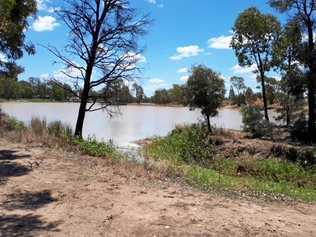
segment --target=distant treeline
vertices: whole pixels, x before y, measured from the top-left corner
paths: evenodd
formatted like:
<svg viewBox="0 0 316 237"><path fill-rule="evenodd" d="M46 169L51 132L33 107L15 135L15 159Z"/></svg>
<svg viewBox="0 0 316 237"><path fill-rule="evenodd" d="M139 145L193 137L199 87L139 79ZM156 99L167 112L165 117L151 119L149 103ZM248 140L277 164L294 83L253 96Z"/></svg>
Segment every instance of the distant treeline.
<svg viewBox="0 0 316 237"><path fill-rule="evenodd" d="M49 80L41 80L40 78L32 77L27 80L20 80L0 77L0 98L8 100L27 99L36 99L56 101L77 101L78 99L76 95L80 93L78 89L76 93L72 93L76 90L66 83L61 84L53 79ZM100 95L113 104L117 104L140 103L147 101L144 94L142 87L134 83L131 88L126 85L122 80L117 80L107 87L99 90L100 91L91 91L91 97L96 95Z"/></svg>

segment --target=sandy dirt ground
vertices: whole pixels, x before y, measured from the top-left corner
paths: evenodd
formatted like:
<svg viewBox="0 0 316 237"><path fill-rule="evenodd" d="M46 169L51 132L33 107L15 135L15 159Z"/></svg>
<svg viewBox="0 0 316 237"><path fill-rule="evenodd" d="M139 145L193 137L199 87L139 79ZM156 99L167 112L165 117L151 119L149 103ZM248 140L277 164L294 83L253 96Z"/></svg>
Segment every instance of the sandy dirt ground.
<svg viewBox="0 0 316 237"><path fill-rule="evenodd" d="M160 179L139 166L127 164L115 164L99 159L34 146L9 143L0 139L0 237L23 236L72 236L77 237L88 236L182 236L316 236L316 205L299 203L289 204L278 202L269 202L234 199L210 193L205 193L195 190L183 185Z"/></svg>

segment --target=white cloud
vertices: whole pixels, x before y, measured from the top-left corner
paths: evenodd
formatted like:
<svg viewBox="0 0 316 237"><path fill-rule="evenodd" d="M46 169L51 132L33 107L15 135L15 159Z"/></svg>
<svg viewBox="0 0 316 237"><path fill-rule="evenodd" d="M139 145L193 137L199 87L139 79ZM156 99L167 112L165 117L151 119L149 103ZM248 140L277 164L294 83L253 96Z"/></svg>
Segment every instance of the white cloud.
<svg viewBox="0 0 316 237"><path fill-rule="evenodd" d="M232 67L232 71L236 74L246 74L255 73L256 69L257 71L257 66L254 64L249 67L241 67L240 65L236 64L236 65Z"/></svg>
<svg viewBox="0 0 316 237"><path fill-rule="evenodd" d="M240 65L236 64L236 65L231 68L231 69L235 75L241 76L252 79L256 79L257 75L256 73L257 69L257 66L254 64L249 67L241 67Z"/></svg>
<svg viewBox="0 0 316 237"><path fill-rule="evenodd" d="M6 56L2 53L0 51L0 62L7 62L8 60Z"/></svg>
<svg viewBox="0 0 316 237"><path fill-rule="evenodd" d="M183 75L185 76L180 77L180 80L184 82L186 82L189 78L189 76L187 75Z"/></svg>
<svg viewBox="0 0 316 237"><path fill-rule="evenodd" d="M147 60L145 56L141 54L137 54L133 52L130 52L126 55L131 58L131 60L136 62L139 63L146 63Z"/></svg>
<svg viewBox="0 0 316 237"><path fill-rule="evenodd" d="M144 86L145 93L148 95L153 95L156 90L167 88L170 88L170 86L166 81L159 78L151 78L153 79L149 79L146 85L147 86Z"/></svg>
<svg viewBox="0 0 316 237"><path fill-rule="evenodd" d="M62 9L59 7L50 7L46 10L50 13L54 13L59 11Z"/></svg>
<svg viewBox="0 0 316 237"><path fill-rule="evenodd" d="M47 7L46 2L47 4L48 0L36 0L37 5L37 9L40 10L45 10Z"/></svg>
<svg viewBox="0 0 316 237"><path fill-rule="evenodd" d="M53 31L59 24L56 20L56 18L51 16L40 16L33 22L32 27L33 30L38 32L49 31Z"/></svg>
<svg viewBox="0 0 316 237"><path fill-rule="evenodd" d="M188 45L190 46L178 47L176 50L177 52L178 53L170 57L171 60L180 60L184 58L187 58L197 56L205 50L196 45Z"/></svg>
<svg viewBox="0 0 316 237"><path fill-rule="evenodd" d="M161 79L155 78L151 79L150 78L149 83L152 85L160 86L165 84L165 81Z"/></svg>
<svg viewBox="0 0 316 237"><path fill-rule="evenodd" d="M157 1L155 0L147 0L148 3L156 5L154 4L157 4Z"/></svg>
<svg viewBox="0 0 316 237"><path fill-rule="evenodd" d="M208 41L208 44L209 48L220 49L230 49L230 45L232 38L231 34L230 36L222 36L210 38Z"/></svg>
<svg viewBox="0 0 316 237"><path fill-rule="evenodd" d="M188 72L188 68L186 67L180 69L176 72L181 73L187 73Z"/></svg>

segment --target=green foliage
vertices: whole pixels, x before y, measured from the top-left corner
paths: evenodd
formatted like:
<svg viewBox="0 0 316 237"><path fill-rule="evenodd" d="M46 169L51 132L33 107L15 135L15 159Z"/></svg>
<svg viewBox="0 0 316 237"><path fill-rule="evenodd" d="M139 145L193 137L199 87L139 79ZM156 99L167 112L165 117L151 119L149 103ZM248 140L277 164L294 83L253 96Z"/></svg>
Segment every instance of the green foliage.
<svg viewBox="0 0 316 237"><path fill-rule="evenodd" d="M253 7L246 10L240 14L235 23L234 28L234 33L231 45L234 50L239 62L240 66L250 66L255 64L259 67L259 56L262 63L264 70L267 71L273 66L272 62L272 51L274 42L278 39L279 32L281 27L279 22L276 17L269 14L266 15L261 13L258 9Z"/></svg>
<svg viewBox="0 0 316 237"><path fill-rule="evenodd" d="M203 65L199 65L192 68L192 74L189 78L187 82L187 102L191 109L200 108L202 114L206 117L208 128L211 132L210 120L209 118L217 115L218 109L222 104L225 94L225 88L224 81L219 74L210 69Z"/></svg>
<svg viewBox="0 0 316 237"><path fill-rule="evenodd" d="M17 73L22 71L13 61L20 58L23 56L23 50L30 54L34 54L34 46L29 44L25 44L25 32L29 26L28 22L28 18L36 13L36 0L1 0L0 3L0 52L5 55L7 61L0 61L0 72L15 77Z"/></svg>
<svg viewBox="0 0 316 237"><path fill-rule="evenodd" d="M265 136L270 137L272 136L272 124L271 124L267 121L263 119L263 115L261 112L260 108L253 106L243 106L241 109L242 116L242 120L244 127L244 131L250 133L253 137L258 138Z"/></svg>
<svg viewBox="0 0 316 237"><path fill-rule="evenodd" d="M133 90L135 91L135 95L136 101L137 103L141 103L144 99L144 91L142 87L136 83L134 83L133 86Z"/></svg>
<svg viewBox="0 0 316 237"><path fill-rule="evenodd" d="M233 104L240 106L246 103L245 92L247 88L245 85L244 80L242 77L237 77L235 76L230 78L231 88L229 94L229 98ZM236 94L235 92L236 90Z"/></svg>
<svg viewBox="0 0 316 237"><path fill-rule="evenodd" d="M246 66L251 67L252 65L256 65L256 69L260 74L260 79L262 90L262 97L264 105L265 116L266 120L269 120L268 111L268 107L266 95L265 80L265 73L271 70L275 65L273 54L273 46L278 39L281 28L280 24L276 17L269 14L262 14L256 7L251 7L240 14L235 23L234 28L234 32L231 45L235 52L240 66Z"/></svg>
<svg viewBox="0 0 316 237"><path fill-rule="evenodd" d="M291 138L296 141L307 142L308 142L309 138L308 137L308 123L305 118L304 114L303 113L301 117L294 122L292 127L290 129Z"/></svg>
<svg viewBox="0 0 316 237"><path fill-rule="evenodd" d="M114 105L121 104L125 104L133 102L134 98L136 100L131 94L129 89L127 85L126 86L123 80L115 80L105 88L101 91L101 94L97 92L93 95L97 97L100 96L100 95L107 99L108 103L110 103ZM139 97L140 101L143 99ZM140 90L140 88L137 89Z"/></svg>
<svg viewBox="0 0 316 237"><path fill-rule="evenodd" d="M114 146L111 142L107 143L103 142L99 142L94 138L89 138L86 140L79 139L74 141L74 144L78 146L81 151L85 154L97 157L104 157L119 158L120 155L119 154Z"/></svg>
<svg viewBox="0 0 316 237"><path fill-rule="evenodd" d="M164 89L159 89L158 91L157 89L151 99L152 102L158 104L168 104L172 102L172 101L169 94L168 90Z"/></svg>
<svg viewBox="0 0 316 237"><path fill-rule="evenodd" d="M26 127L24 123L18 120L13 117L8 117L6 121L6 129L11 130L18 131L22 131L26 129Z"/></svg>
<svg viewBox="0 0 316 237"><path fill-rule="evenodd" d="M173 104L184 105L186 104L185 85L178 85L174 84L172 88L168 89L159 89L155 91L154 95L150 98L150 102L158 104Z"/></svg>
<svg viewBox="0 0 316 237"><path fill-rule="evenodd" d="M285 195L297 199L308 201L316 201L316 175L314 168L305 169L300 164L272 158L262 160L251 157L242 157L224 158L216 152L216 147L209 137L200 126L195 125L191 127L177 128L165 138L160 138L156 139L150 144L145 147L147 157L157 160L163 160L168 166L168 170L176 175L184 178L189 184L194 185L206 190L218 189L259 194L261 193L277 195ZM200 159L196 160L197 157L202 157L204 153L201 149L211 151L206 155L206 159ZM191 141L191 140L199 139L199 141ZM193 143L198 145L192 146Z"/></svg>

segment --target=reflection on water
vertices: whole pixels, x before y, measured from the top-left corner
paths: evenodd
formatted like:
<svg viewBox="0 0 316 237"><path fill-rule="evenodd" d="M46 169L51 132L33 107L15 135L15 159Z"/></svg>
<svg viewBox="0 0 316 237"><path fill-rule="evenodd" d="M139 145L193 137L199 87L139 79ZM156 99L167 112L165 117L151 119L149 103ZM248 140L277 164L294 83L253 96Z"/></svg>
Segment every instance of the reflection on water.
<svg viewBox="0 0 316 237"><path fill-rule="evenodd" d="M120 112L110 118L106 112L102 111L87 113L83 133L84 137L94 136L98 139L108 140L111 139L118 145L123 146L134 141L154 136L162 136L166 135L178 124L189 124L194 123L202 119L199 110L191 111L188 108L178 107L142 106L132 105L119 107ZM28 124L32 117L39 117L50 122L55 120L59 120L70 125L74 128L79 105L78 103L32 103L11 102L7 103L1 103L1 107L4 112ZM218 127L234 129L240 129L242 124L240 112L229 109L222 109L217 117L212 119L212 123Z"/></svg>

